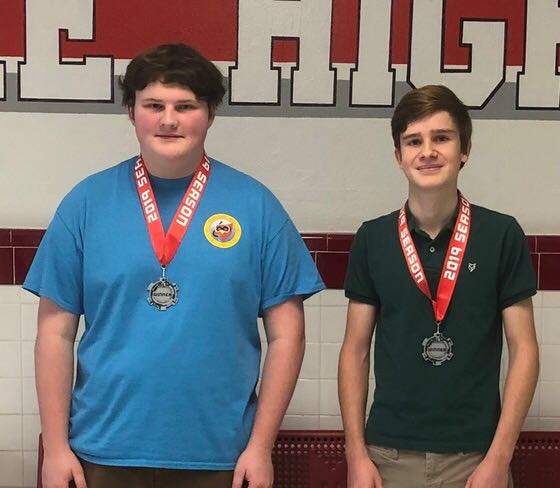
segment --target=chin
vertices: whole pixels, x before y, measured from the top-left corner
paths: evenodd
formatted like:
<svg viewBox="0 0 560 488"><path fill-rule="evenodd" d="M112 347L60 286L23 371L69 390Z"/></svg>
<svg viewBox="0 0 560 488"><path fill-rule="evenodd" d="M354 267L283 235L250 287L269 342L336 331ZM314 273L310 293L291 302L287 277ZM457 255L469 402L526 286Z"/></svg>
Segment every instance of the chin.
<svg viewBox="0 0 560 488"><path fill-rule="evenodd" d="M155 153L160 157L160 158L172 161L184 159L187 155L187 153L185 152L169 151L163 151Z"/></svg>
<svg viewBox="0 0 560 488"><path fill-rule="evenodd" d="M441 190L449 186L447 182L437 181L417 181L413 184L418 190L423 191L434 191Z"/></svg>

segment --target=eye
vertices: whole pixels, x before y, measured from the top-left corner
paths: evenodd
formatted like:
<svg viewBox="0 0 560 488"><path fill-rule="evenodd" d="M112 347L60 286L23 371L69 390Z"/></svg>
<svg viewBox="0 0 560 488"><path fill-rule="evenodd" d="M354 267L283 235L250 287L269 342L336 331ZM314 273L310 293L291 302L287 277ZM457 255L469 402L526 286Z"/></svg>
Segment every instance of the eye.
<svg viewBox="0 0 560 488"><path fill-rule="evenodd" d="M155 102L150 102L143 105L145 109L156 111L160 111L163 109L163 105L159 103Z"/></svg>
<svg viewBox="0 0 560 488"><path fill-rule="evenodd" d="M445 142L450 140L450 138L448 135L444 134L439 134L434 137L434 140L437 142Z"/></svg>
<svg viewBox="0 0 560 488"><path fill-rule="evenodd" d="M406 144L408 146L417 146L421 144L421 140L417 138L412 138L414 139L409 139Z"/></svg>
<svg viewBox="0 0 560 488"><path fill-rule="evenodd" d="M179 112L184 112L192 109L193 107L192 105L188 104L178 104L180 105L176 105L175 109Z"/></svg>

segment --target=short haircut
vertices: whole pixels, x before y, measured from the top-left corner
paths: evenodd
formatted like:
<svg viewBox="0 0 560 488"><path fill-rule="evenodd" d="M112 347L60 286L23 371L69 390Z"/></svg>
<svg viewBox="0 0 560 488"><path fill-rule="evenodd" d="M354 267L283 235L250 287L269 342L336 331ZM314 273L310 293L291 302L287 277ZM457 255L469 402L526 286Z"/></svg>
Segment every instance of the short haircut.
<svg viewBox="0 0 560 488"><path fill-rule="evenodd" d="M215 65L193 48L184 44L163 44L148 49L135 56L128 65L124 76L120 77L119 84L122 90L122 104L130 109L135 105L137 91L143 90L150 83L158 81L164 84L176 84L191 90L198 99L207 103L210 111L214 113L217 107L222 101L225 91L223 83L223 76Z"/></svg>
<svg viewBox="0 0 560 488"><path fill-rule="evenodd" d="M462 153L467 154L470 147L472 131L472 122L467 108L459 98L448 88L442 85L427 85L421 88L412 90L403 96L395 109L391 122L392 135L395 148L400 150L400 137L406 130L409 124L438 112L448 112L458 128Z"/></svg>

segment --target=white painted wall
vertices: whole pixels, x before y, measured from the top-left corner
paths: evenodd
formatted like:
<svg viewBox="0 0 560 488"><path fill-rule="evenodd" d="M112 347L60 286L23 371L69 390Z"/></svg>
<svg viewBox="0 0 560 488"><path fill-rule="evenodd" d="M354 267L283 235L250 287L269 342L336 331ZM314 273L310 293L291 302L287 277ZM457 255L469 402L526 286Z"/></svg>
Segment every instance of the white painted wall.
<svg viewBox="0 0 560 488"><path fill-rule="evenodd" d="M392 210L402 205L406 192L405 181L395 163L388 119L364 119L233 117L218 117L206 142L209 154L254 176L269 186L283 202L301 231L353 232L366 219ZM133 131L124 115L3 113L0 119L0 191L3 203L0 207L0 227L44 228L50 220L59 201L80 180L91 173L105 168L137 153L137 146ZM472 202L515 215L528 234L560 234L560 180L560 121L475 120L471 160L463 171L461 189Z"/></svg>

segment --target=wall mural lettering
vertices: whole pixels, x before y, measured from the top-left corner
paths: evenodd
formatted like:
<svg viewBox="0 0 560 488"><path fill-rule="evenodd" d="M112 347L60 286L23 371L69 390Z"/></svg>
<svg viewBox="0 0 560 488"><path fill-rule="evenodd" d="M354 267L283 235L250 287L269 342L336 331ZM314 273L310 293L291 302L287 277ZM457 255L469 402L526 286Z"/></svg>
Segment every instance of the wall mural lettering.
<svg viewBox="0 0 560 488"><path fill-rule="evenodd" d="M556 0L470 0L310 0L169 0L160 6L149 0L5 0L0 6L0 111L36 112L123 113L115 83L131 56L146 47L163 42L187 42L218 63L227 78L229 96L220 114L235 116L340 117L388 117L398 98L411 87L440 82L450 87L474 110L474 117L560 120L560 2Z"/></svg>

